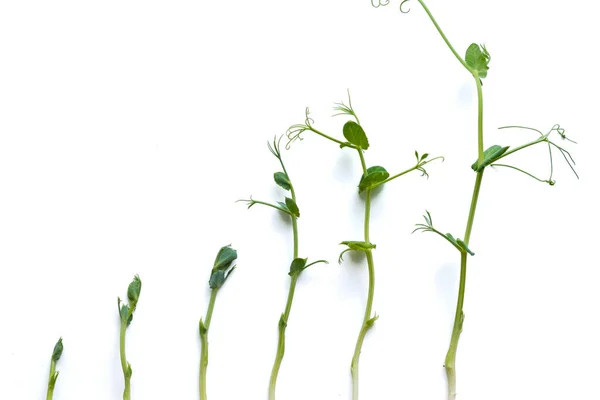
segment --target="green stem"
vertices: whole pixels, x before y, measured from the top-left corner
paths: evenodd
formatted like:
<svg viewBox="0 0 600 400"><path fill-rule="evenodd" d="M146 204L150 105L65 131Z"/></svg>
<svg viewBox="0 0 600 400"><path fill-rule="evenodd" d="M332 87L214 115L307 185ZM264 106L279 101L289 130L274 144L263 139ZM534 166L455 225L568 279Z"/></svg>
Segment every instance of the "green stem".
<svg viewBox="0 0 600 400"><path fill-rule="evenodd" d="M208 361L208 333L218 289L212 289L211 295L206 315L206 322L200 321L201 354L200 369L200 400L207 400L206 385L206 377Z"/></svg>
<svg viewBox="0 0 600 400"><path fill-rule="evenodd" d="M348 147L358 149L357 147L353 145L346 142L343 142L328 135L316 129L311 126L307 127L313 132L319 135L336 143L340 145L344 145Z"/></svg>
<svg viewBox="0 0 600 400"><path fill-rule="evenodd" d="M461 252L461 268L459 289L456 312L454 322L451 340L448 352L446 356L445 365L448 381L448 400L454 400L456 397L456 384L455 361L459 337L461 332L464 318L463 308L466 277L467 257L467 252ZM422 0L418 0L426 12L448 47L459 61L473 76L476 82L478 101L478 163L482 163L484 158L483 141L483 97L481 81L477 73L471 70L463 59L458 54L447 38ZM483 176L483 171L477 172L464 239L465 244L468 246L470 240L479 193Z"/></svg>
<svg viewBox="0 0 600 400"><path fill-rule="evenodd" d="M130 400L130 390L131 370L126 358L125 346L125 342L127 325L127 318L121 319L120 340L120 356L121 364L124 376L124 385L123 400Z"/></svg>
<svg viewBox="0 0 600 400"><path fill-rule="evenodd" d="M476 174L476 178L472 196L472 198L466 228L464 237L464 241L467 246L470 240L471 233L474 221L475 213L479 195L481 185L483 176L483 170Z"/></svg>
<svg viewBox="0 0 600 400"><path fill-rule="evenodd" d="M269 387L269 392L268 396L269 400L275 400L276 392L276 386L279 372L285 351L285 333L291 309L297 281L299 274L295 274L291 276L290 285L285 310L281 316L279 321L278 342L277 350L270 378ZM298 258L299 246L299 240L297 218L292 215L293 247L293 259ZM293 202L296 202L296 196L295 191L290 178L290 190ZM289 177L289 176L282 161L281 164L285 174Z"/></svg>
<svg viewBox="0 0 600 400"><path fill-rule="evenodd" d="M480 78L475 73L474 76L477 88L478 104L478 164L483 163L484 157L483 130L483 101L482 86Z"/></svg>
<svg viewBox="0 0 600 400"><path fill-rule="evenodd" d="M374 320L371 316L374 293L375 278L374 269L374 263L371 249L365 251L368 265L369 278L368 297L362 324L360 329L351 363L352 389L352 400L358 400L359 392L359 361L363 343L367 332L373 325ZM371 198L372 188L367 188L365 196L364 234L364 241L370 244L370 222ZM360 157L363 174L367 171L365 159L361 149L357 149Z"/></svg>
<svg viewBox="0 0 600 400"><path fill-rule="evenodd" d="M448 400L454 400L456 397L456 378L455 361L459 338L462 330L464 319L463 306L466 280L467 254L466 252L461 252L461 264L460 279L457 304L452 334L449 348L446 356L444 365L446 372L448 384Z"/></svg>
<svg viewBox="0 0 600 400"><path fill-rule="evenodd" d="M287 322L290 314L297 281L299 274L294 274L291 279L285 311L281 316L279 323L279 331L278 344L276 356L272 370L269 387L269 400L274 400L276 392L276 385L279 371L285 351L285 333L287 326Z"/></svg>
<svg viewBox="0 0 600 400"><path fill-rule="evenodd" d="M53 391L54 389L57 376L56 369L56 362L52 357L51 362L49 376L47 392L46 400L52 400L53 398Z"/></svg>
<svg viewBox="0 0 600 400"><path fill-rule="evenodd" d="M470 68L468 67L466 63L463 59L457 52L451 44L442 30L431 13L428 8L422 0L418 0L421 5L424 9L428 15L430 19L436 28L448 47L452 52L460 63L468 70L471 72Z"/></svg>

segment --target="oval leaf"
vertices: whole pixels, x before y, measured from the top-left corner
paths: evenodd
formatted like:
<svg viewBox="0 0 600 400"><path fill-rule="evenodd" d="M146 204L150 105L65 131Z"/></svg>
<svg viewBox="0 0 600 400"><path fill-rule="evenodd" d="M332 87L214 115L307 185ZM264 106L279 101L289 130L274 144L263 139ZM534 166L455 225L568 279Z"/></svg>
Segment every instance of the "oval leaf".
<svg viewBox="0 0 600 400"><path fill-rule="evenodd" d="M362 177L359 183L359 193L374 185L384 181L389 177L389 173L383 167L379 166L374 166L367 169L367 173Z"/></svg>
<svg viewBox="0 0 600 400"><path fill-rule="evenodd" d="M281 187L286 190L290 190L291 188L291 183L288 176L283 172L276 172L274 175L274 179L277 185Z"/></svg>
<svg viewBox="0 0 600 400"><path fill-rule="evenodd" d="M214 263L213 270L220 270L224 271L228 269L231 265L233 261L237 259L237 251L228 245L221 248L217 255Z"/></svg>
<svg viewBox="0 0 600 400"><path fill-rule="evenodd" d="M285 204L287 209L289 210L291 214L297 218L301 217L300 216L299 208L293 199L286 197L285 200Z"/></svg>
<svg viewBox="0 0 600 400"><path fill-rule="evenodd" d="M348 246L350 250L363 251L364 251L377 248L375 244L374 244L362 241L345 241L340 243L340 244Z"/></svg>
<svg viewBox="0 0 600 400"><path fill-rule="evenodd" d="M369 147L369 143L366 135L363 129L360 125L353 121L349 121L344 124L343 130L343 134L346 139L352 144L366 151Z"/></svg>
<svg viewBox="0 0 600 400"><path fill-rule="evenodd" d="M479 78L485 78L489 69L488 64L490 60L490 55L485 46L481 46L477 44L473 43L468 48L466 52L465 59L466 63L472 71L477 74Z"/></svg>
<svg viewBox="0 0 600 400"><path fill-rule="evenodd" d="M307 262L307 258L297 258L292 261L290 268L289 275L291 276L299 274L304 269Z"/></svg>
<svg viewBox="0 0 600 400"><path fill-rule="evenodd" d="M474 162L471 167L475 172L479 172L492 163L498 160L509 148L509 146L502 147L498 145L493 145L484 151L484 159L481 165L478 165L478 161Z"/></svg>

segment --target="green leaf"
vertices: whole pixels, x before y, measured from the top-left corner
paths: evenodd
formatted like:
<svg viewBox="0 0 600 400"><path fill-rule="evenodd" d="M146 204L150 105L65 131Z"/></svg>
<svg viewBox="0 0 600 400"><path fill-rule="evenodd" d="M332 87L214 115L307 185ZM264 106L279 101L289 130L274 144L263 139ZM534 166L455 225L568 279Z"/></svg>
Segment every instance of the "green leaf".
<svg viewBox="0 0 600 400"><path fill-rule="evenodd" d="M359 193L362 193L364 190L384 181L389 177L389 173L383 167L379 166L374 166L367 169L366 173L362 176L358 186L359 190Z"/></svg>
<svg viewBox="0 0 600 400"><path fill-rule="evenodd" d="M345 241L340 243L340 244L348 246L350 250L360 251L364 251L377 248L375 244L374 244L362 241Z"/></svg>
<svg viewBox="0 0 600 400"><path fill-rule="evenodd" d="M341 253L338 259L338 263L342 264L341 263L343 260L343 256L346 252L351 251L362 251L364 252L368 250L375 249L377 245L370 243L369 243L362 241L345 241L340 243L341 245L345 245L349 247Z"/></svg>
<svg viewBox="0 0 600 400"><path fill-rule="evenodd" d="M291 188L291 183L288 176L283 172L276 172L274 175L274 179L277 185L281 187L286 190L290 190Z"/></svg>
<svg viewBox="0 0 600 400"><path fill-rule="evenodd" d="M285 199L285 203L286 207L290 212L291 214L297 218L301 217L300 216L299 208L293 199L286 197Z"/></svg>
<svg viewBox="0 0 600 400"><path fill-rule="evenodd" d="M307 262L307 258L297 258L292 261L290 268L289 275L291 276L298 275L305 267Z"/></svg>
<svg viewBox="0 0 600 400"><path fill-rule="evenodd" d="M125 304L123 304L120 309L120 316L122 320L126 320L129 316L129 307Z"/></svg>
<svg viewBox="0 0 600 400"><path fill-rule="evenodd" d="M139 298L139 296L141 292L142 283L138 275L136 275L133 280L128 286L127 295L131 305L132 305L133 309Z"/></svg>
<svg viewBox="0 0 600 400"><path fill-rule="evenodd" d="M346 139L352 144L366 151L369 147L369 143L366 135L362 127L357 123L353 121L347 121L343 127L343 134Z"/></svg>
<svg viewBox="0 0 600 400"><path fill-rule="evenodd" d="M219 251L215 259L214 263L213 270L219 270L226 271L237 258L237 251L228 245L222 247Z"/></svg>
<svg viewBox="0 0 600 400"><path fill-rule="evenodd" d="M465 252L473 256L475 255L461 239L455 238L449 233L448 232L445 236L460 252L465 253Z"/></svg>
<svg viewBox="0 0 600 400"><path fill-rule="evenodd" d="M486 167L499 159L509 148L509 146L502 147L498 145L493 145L484 151L484 158L482 164L478 166L478 160L473 163L470 167L476 172L480 172Z"/></svg>
<svg viewBox="0 0 600 400"><path fill-rule="evenodd" d="M220 269L212 271L209 281L209 287L212 289L217 289L221 287L224 284L225 280L225 271Z"/></svg>
<svg viewBox="0 0 600 400"><path fill-rule="evenodd" d="M465 59L466 64L471 70L474 73L480 78L485 78L489 69L490 54L489 53L484 45L480 45L473 43L468 48L466 52Z"/></svg>
<svg viewBox="0 0 600 400"><path fill-rule="evenodd" d="M369 329L373 326L375 322L379 317L380 316L376 315L368 320L367 320L366 324L366 328Z"/></svg>
<svg viewBox="0 0 600 400"><path fill-rule="evenodd" d="M57 362L60 358L62 354L63 350L62 336L57 342L53 350L52 359L55 362Z"/></svg>

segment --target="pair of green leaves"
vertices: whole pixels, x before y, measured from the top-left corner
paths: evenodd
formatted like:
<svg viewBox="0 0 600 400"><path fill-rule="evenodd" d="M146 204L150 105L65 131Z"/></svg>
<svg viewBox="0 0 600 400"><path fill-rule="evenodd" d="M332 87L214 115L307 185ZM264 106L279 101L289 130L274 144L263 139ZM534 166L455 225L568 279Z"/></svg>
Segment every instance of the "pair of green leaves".
<svg viewBox="0 0 600 400"><path fill-rule="evenodd" d="M338 259L338 263L340 263L340 265L343 260L343 256L346 252L353 251L359 251L366 252L376 248L376 245L374 244L363 241L344 241L339 244L349 247L343 251L342 251Z"/></svg>
<svg viewBox="0 0 600 400"><path fill-rule="evenodd" d="M287 212L291 215L299 219L300 215L299 209L296 203L292 198L286 197L285 199L285 203L283 202L278 202L278 204L283 210Z"/></svg>
<svg viewBox="0 0 600 400"><path fill-rule="evenodd" d="M498 160L504 155L509 148L509 146L504 147L497 145L493 145L484 151L484 155L483 160L481 164L478 163L478 160L473 163L470 167L476 172L481 172L486 167Z"/></svg>
<svg viewBox="0 0 600 400"><path fill-rule="evenodd" d="M283 210L287 212L294 217L299 218L300 214L299 209L296 203L292 198L286 197L284 202L278 202L278 204ZM285 172L276 172L274 175L274 179L277 185L285 190L289 191L292 187L291 182L289 178Z"/></svg>
<svg viewBox="0 0 600 400"><path fill-rule="evenodd" d="M302 271L311 266L318 263L323 263L327 264L329 263L325 260L320 260L307 264L307 258L297 258L292 261L290 268L289 275L293 277L294 276L299 276Z"/></svg>
<svg viewBox="0 0 600 400"><path fill-rule="evenodd" d="M122 322L126 322L127 326L129 326L132 320L134 311L135 311L139 297L141 292L142 284L140 277L136 274L134 278L128 287L127 296L130 304L121 304L122 302L120 298L118 298L119 313Z"/></svg>
<svg viewBox="0 0 600 400"><path fill-rule="evenodd" d="M468 48L466 52L465 58L465 62L469 68L471 72L479 78L485 78L489 69L488 65L491 58L489 53L484 45L480 45L473 43Z"/></svg>
<svg viewBox="0 0 600 400"><path fill-rule="evenodd" d="M237 251L228 245L220 249L216 257L209 282L210 289L219 289L224 283L235 268L232 264L237 258Z"/></svg>
<svg viewBox="0 0 600 400"><path fill-rule="evenodd" d="M433 226L431 214L426 210L426 214L423 216L425 220L425 224L416 224L416 227L413 231L413 233L417 231L428 232L432 232L437 234L442 237L448 241L458 250L462 253L467 253L473 256L474 254L468 247L466 243L462 240L458 238L454 238L452 234L448 233L444 234L442 233Z"/></svg>

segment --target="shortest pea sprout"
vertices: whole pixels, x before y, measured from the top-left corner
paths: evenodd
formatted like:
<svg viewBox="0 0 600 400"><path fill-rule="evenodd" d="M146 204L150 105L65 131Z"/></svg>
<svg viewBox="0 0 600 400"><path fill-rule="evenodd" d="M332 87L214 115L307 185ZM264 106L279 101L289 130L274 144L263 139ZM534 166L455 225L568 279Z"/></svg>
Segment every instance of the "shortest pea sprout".
<svg viewBox="0 0 600 400"><path fill-rule="evenodd" d="M49 374L48 385L46 400L52 400L54 388L58 377L59 373L56 369L56 365L62 354L63 348L62 337L59 339L54 347L51 359L50 372Z"/></svg>
<svg viewBox="0 0 600 400"><path fill-rule="evenodd" d="M200 400L207 400L206 387L206 376L208 361L208 331L210 324L217 293L221 287L235 268L232 264L237 258L237 251L232 248L228 245L221 248L216 257L209 281L209 286L211 289L211 295L207 312L204 321L201 317L199 324L199 332L201 340L200 380Z"/></svg>
<svg viewBox="0 0 600 400"><path fill-rule="evenodd" d="M137 305L141 291L142 283L138 275L137 274L129 285L127 290L128 304L122 304L121 298L118 298L118 306L121 324L120 335L120 356L121 364L124 376L124 385L123 400L130 400L130 384L132 373L131 364L127 361L125 349L125 342L126 330L133 318L133 314Z"/></svg>

